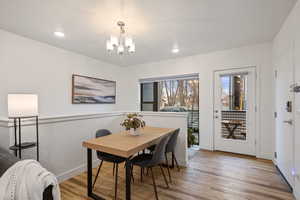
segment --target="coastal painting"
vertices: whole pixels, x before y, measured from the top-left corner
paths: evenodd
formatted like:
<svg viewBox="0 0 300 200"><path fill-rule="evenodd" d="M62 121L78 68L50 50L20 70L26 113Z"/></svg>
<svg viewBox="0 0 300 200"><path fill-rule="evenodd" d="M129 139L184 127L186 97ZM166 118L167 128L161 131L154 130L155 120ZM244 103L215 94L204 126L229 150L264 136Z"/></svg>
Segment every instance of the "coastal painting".
<svg viewBox="0 0 300 200"><path fill-rule="evenodd" d="M73 75L72 78L72 103L75 104L115 104L116 100L116 82L114 81L107 80L89 77L85 76L77 75Z"/></svg>

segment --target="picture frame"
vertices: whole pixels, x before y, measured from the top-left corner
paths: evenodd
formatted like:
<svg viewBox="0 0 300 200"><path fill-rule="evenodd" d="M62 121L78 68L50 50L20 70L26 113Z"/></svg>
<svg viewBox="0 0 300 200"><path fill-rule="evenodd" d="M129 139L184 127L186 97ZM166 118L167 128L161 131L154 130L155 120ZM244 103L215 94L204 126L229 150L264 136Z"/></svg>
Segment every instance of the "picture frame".
<svg viewBox="0 0 300 200"><path fill-rule="evenodd" d="M116 102L116 81L114 81L103 79L86 76L74 74L72 76L72 104L115 104Z"/></svg>

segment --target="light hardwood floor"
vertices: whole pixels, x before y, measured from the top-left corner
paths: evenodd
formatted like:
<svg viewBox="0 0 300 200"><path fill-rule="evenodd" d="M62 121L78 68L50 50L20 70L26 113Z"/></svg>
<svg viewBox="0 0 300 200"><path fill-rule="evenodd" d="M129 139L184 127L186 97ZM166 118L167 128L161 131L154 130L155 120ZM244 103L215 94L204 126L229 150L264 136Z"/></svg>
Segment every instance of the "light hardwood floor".
<svg viewBox="0 0 300 200"><path fill-rule="evenodd" d="M198 152L191 154L191 158L188 168L182 168L180 172L174 169L172 170L173 184L170 184L170 189L165 189L164 181L159 169L155 170L158 189L158 193L160 200L191 200L193 199L206 200L285 200L294 199L288 187L278 173L271 161L262 160L251 157L219 152L198 151ZM62 200L87 200L86 193L86 172L60 184L62 196ZM99 178L95 187L95 192L107 199L112 199L114 195L114 181L112 173L112 165L108 163L104 163ZM132 200L136 199L140 200L145 199L149 200L155 198L152 185L151 176L144 176L144 182L140 183L140 170L135 167L134 172L135 181L132 186ZM124 199L125 193L124 169L122 165L119 172L118 199ZM93 174L97 173L95 168Z"/></svg>

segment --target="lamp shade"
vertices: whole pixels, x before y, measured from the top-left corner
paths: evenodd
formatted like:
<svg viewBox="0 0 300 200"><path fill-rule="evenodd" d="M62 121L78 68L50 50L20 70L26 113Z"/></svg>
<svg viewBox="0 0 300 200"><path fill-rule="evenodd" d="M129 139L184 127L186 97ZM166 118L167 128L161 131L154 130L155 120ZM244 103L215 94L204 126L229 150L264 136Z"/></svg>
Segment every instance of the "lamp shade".
<svg viewBox="0 0 300 200"><path fill-rule="evenodd" d="M38 96L34 94L8 94L8 116L9 118L28 117L37 116L38 114Z"/></svg>

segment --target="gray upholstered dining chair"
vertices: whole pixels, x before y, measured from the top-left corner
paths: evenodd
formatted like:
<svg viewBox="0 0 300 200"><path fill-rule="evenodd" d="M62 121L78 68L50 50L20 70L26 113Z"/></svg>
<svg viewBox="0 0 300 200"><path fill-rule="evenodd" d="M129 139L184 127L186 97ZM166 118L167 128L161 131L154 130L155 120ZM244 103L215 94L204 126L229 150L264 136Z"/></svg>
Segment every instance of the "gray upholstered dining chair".
<svg viewBox="0 0 300 200"><path fill-rule="evenodd" d="M169 168L168 159L167 154L170 153L171 153L172 157L172 163L173 163L172 165L174 166L174 163L175 161L178 171L180 171L180 168L175 155L175 150L179 133L180 131L180 129L176 129L171 135L169 140L166 146L165 155L166 164L167 164L168 173L170 181L171 183L172 181L171 176Z"/></svg>
<svg viewBox="0 0 300 200"><path fill-rule="evenodd" d="M172 157L172 167L174 167L174 163L175 161L176 165L177 168L179 172L180 170L180 168L177 159L175 155L175 150L180 129L176 129L171 135L166 147L165 154L165 158L167 170L171 184L172 182L171 175L169 167L168 159L167 154L170 153L171 153ZM147 148L151 153L153 153L156 147L156 145L153 145ZM142 173L141 171L141 175L142 177Z"/></svg>
<svg viewBox="0 0 300 200"><path fill-rule="evenodd" d="M104 161L108 162L113 163L113 175L115 175L115 194L114 199L117 199L117 194L118 176L118 165L126 160L125 158L117 156L111 154L98 151L97 152L97 156L99 160L101 160L100 164L98 168L96 176L93 185L93 189L94 187L96 182L102 166L103 162ZM105 129L101 129L96 132L96 138L97 138L105 136L110 135L111 133L109 130Z"/></svg>
<svg viewBox="0 0 300 200"><path fill-rule="evenodd" d="M148 168L150 170L152 178L155 195L156 199L158 200L158 197L156 185L154 175L152 168L156 166L159 166L160 168L166 184L168 189L169 187L168 182L161 164L164 160L164 158L166 147L167 144L169 139L169 135L164 137L163 137L157 145L153 153L150 154L146 153L141 154L135 157L131 160L133 166L135 165L141 167L141 181L142 179L142 169Z"/></svg>

